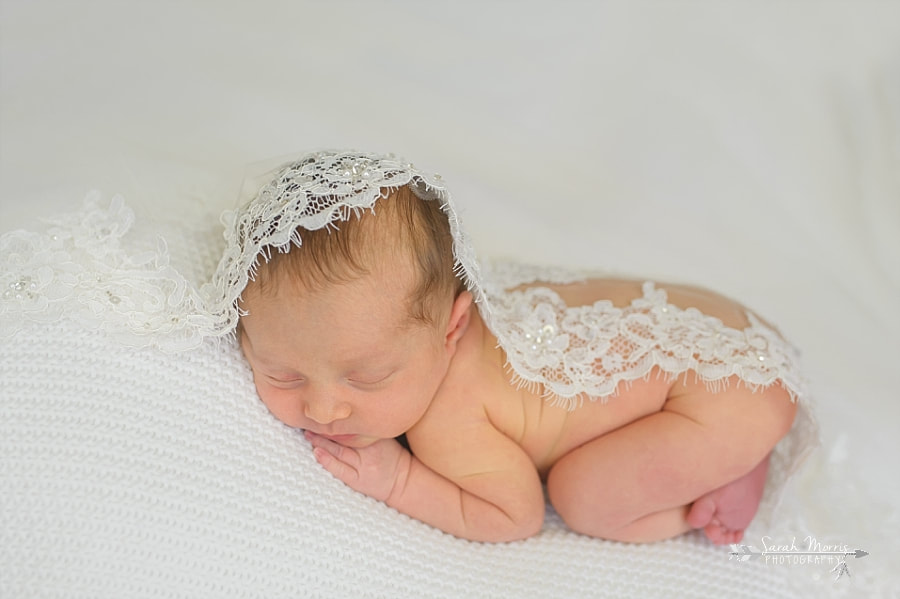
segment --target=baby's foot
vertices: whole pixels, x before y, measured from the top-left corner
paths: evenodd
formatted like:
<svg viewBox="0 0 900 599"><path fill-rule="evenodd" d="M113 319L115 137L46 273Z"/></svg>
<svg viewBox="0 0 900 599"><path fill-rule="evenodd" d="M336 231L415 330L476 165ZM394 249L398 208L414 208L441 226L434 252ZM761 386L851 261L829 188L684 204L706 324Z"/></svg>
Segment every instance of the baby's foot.
<svg viewBox="0 0 900 599"><path fill-rule="evenodd" d="M743 537L744 530L750 523L756 512L763 493L769 460L768 456L749 473L742 477L708 493L694 501L687 517L688 524L694 528L703 528L706 536L717 545L738 543Z"/></svg>

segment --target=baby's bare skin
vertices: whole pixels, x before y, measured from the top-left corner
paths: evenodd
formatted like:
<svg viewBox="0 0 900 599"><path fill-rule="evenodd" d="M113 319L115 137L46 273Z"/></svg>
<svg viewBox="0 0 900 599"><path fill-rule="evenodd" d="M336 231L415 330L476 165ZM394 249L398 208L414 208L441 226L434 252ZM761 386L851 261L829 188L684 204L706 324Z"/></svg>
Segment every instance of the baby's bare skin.
<svg viewBox="0 0 900 599"><path fill-rule="evenodd" d="M549 405L541 390L518 389L511 384L501 348L476 316L461 343L448 375L425 418L407 435L414 448L433 445L435 437L476 426L483 412L491 426L518 445L547 485L551 500L572 528L588 534L626 541L648 541L672 536L693 528L704 528L714 543L736 542L758 506L759 494L736 492L748 485L761 490L759 472L776 440L789 430L795 408L786 392L777 387L755 395L733 379L727 390L714 394L691 374L670 380L655 369L648 378L620 384L615 396L604 402L587 401L573 412ZM552 287L571 306L608 298L619 307L642 295L640 284L629 281L597 280L582 284ZM671 303L681 307L698 307L732 327L743 328L749 324L741 307L719 296L684 287L657 286L667 290ZM703 498L702 507L687 518L692 502ZM588 444L604 437L605 442ZM723 492L731 484L732 492Z"/></svg>
<svg viewBox="0 0 900 599"><path fill-rule="evenodd" d="M724 390L714 393L689 373L672 381L654 369L647 378L619 385L616 396L605 401L587 401L573 412L548 404L541 389L525 390L512 385L504 354L468 297L456 301L445 336L446 372L440 380L435 394L413 413L421 415L406 431L414 456L404 450L393 440L376 434L392 416L390 397L409 394L388 392L383 400L339 399L335 390L327 410L304 395L295 411L290 394L266 400L257 366L253 367L261 397L280 419L306 430L318 460L339 479L409 515L455 535L476 540L503 541L527 537L539 531L544 511L543 481L556 510L573 530L602 538L640 542L669 538L693 528L703 528L714 543L736 542L758 505L768 454L779 439L789 431L796 407L779 384L754 393L733 377ZM639 282L595 279L586 283L552 287L572 307L605 298L622 307L642 295ZM660 285L676 307L694 307L734 328L748 326L743 308L720 296L690 288ZM276 319L267 327L257 324L251 292L245 351L253 366L273 338L284 334L282 354L308 331L282 331ZM309 322L316 322L317 309L303 304L302 293L280 299L280 313L294 312L294 301ZM349 287L322 301L323 309L366 292ZM320 353L297 354L296 362L307 361ZM381 406L385 417L380 420L373 406ZM354 421L356 411L366 417ZM352 328L345 337L352 342ZM374 282L371 289L384 289Z"/></svg>

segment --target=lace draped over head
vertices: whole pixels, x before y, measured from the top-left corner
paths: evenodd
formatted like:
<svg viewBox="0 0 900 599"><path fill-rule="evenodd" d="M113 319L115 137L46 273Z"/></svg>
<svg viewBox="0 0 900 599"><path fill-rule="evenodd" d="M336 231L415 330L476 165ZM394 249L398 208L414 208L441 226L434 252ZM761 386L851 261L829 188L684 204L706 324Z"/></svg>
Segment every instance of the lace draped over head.
<svg viewBox="0 0 900 599"><path fill-rule="evenodd" d="M371 209L391 191L405 185L421 200L440 202L451 229L456 272L480 303L485 304L480 274L472 247L462 229L456 209L440 176L420 171L400 157L345 151L324 151L307 154L276 169L246 205L223 215L224 250L204 224L200 229L185 222L167 229L162 237L153 222L143 226L119 196L104 207L99 192L89 194L81 211L52 218L46 232L13 231L0 236L0 339L15 335L25 320L48 322L65 317L79 320L87 327L105 330L127 346L156 346L167 351L182 351L197 347L206 339L233 335L240 315L237 301L261 260L302 245L303 231L335 226L354 215Z"/></svg>
<svg viewBox="0 0 900 599"><path fill-rule="evenodd" d="M457 212L440 176L419 171L412 164L392 155L382 155L345 151L324 151L308 154L279 168L274 176L251 201L237 211L224 213L226 247L212 282L202 290L217 326L216 334L228 334L234 331L240 314L238 300L249 281L253 278L260 259L268 260L274 252L287 252L303 244L303 230L316 230L337 224L374 207L377 201L384 200L386 191L408 185L415 195L424 201L439 201L448 218L452 235L456 271L479 302L485 301L474 251L461 228Z"/></svg>

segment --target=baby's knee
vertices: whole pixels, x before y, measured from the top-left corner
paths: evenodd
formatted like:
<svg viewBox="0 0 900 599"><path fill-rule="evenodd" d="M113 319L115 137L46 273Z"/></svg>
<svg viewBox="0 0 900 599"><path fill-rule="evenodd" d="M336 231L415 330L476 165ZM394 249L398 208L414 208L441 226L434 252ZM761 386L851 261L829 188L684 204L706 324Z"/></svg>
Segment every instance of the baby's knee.
<svg viewBox="0 0 900 599"><path fill-rule="evenodd" d="M791 430L797 410L797 403L781 385L777 383L753 392L752 402L745 411L741 422L732 433L734 439L739 440L742 446L742 462L741 473L750 471L768 458L774 448Z"/></svg>
<svg viewBox="0 0 900 599"><path fill-rule="evenodd" d="M746 465L748 469L758 464L791 429L797 412L797 404L788 391L778 381L764 388L751 387L740 381L729 381L728 388L716 392L695 389L666 404L664 410L676 413L702 425L710 445L716 448L722 458L730 456L737 450L738 456L748 461Z"/></svg>
<svg viewBox="0 0 900 599"><path fill-rule="evenodd" d="M764 389L756 392L761 395L757 408L751 412L750 419L755 421L754 427L762 445L761 449L767 454L792 428L798 407L796 402L781 384L776 383Z"/></svg>

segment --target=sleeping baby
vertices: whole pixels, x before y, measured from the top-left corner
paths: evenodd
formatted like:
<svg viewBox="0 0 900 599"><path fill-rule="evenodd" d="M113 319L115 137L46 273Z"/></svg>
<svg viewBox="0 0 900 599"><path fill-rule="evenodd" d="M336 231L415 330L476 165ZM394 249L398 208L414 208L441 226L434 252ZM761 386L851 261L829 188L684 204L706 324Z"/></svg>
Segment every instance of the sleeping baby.
<svg viewBox="0 0 900 599"><path fill-rule="evenodd" d="M309 154L281 168L255 198L229 219L228 249L216 277L233 306L237 335L262 402L279 421L304 431L318 462L343 483L412 517L461 538L495 543L534 536L542 528L546 500L572 530L591 536L629 542L651 542L701 528L713 543L738 543L761 503L770 467L789 471L804 447L785 442L786 456L774 450L806 406L794 351L771 325L734 301L698 288L615 278L592 278L561 270L477 262L442 180L394 157L345 152Z"/></svg>

